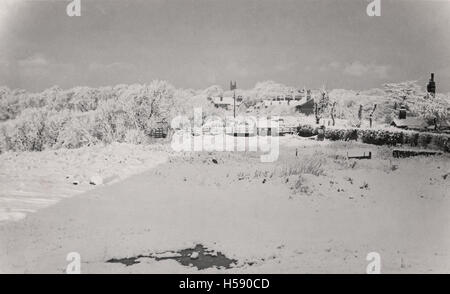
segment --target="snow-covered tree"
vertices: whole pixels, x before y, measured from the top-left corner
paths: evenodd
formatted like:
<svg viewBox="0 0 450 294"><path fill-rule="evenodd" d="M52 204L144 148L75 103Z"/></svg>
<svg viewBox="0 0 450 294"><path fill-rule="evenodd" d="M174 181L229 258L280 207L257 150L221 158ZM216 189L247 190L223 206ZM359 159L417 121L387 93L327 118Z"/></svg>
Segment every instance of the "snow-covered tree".
<svg viewBox="0 0 450 294"><path fill-rule="evenodd" d="M430 96L416 98L416 99L410 108L411 111L434 125L435 129L439 129L440 124L448 118L449 114L448 109L450 106L446 100L439 94L434 97Z"/></svg>
<svg viewBox="0 0 450 294"><path fill-rule="evenodd" d="M291 88L285 85L271 81L265 81L263 82L258 82L255 86L251 91L255 98L259 100L268 99L274 98L278 96L282 96L290 94L290 92Z"/></svg>
<svg viewBox="0 0 450 294"><path fill-rule="evenodd" d="M224 92L224 91L221 86L217 85L212 85L214 86L211 86L202 91L203 93L208 99L214 97L218 96L222 96Z"/></svg>
<svg viewBox="0 0 450 294"><path fill-rule="evenodd" d="M408 82L385 84L385 90L394 103L398 105L402 104L410 111L412 115L422 117L430 123L433 123L436 129L438 128L440 123L448 117L448 109L450 105L445 95L438 94L433 97L424 92L421 87L416 81L406 81Z"/></svg>
<svg viewBox="0 0 450 294"><path fill-rule="evenodd" d="M330 106L330 99L327 91L326 90L322 90L318 100L315 104L315 109L314 111L316 120L316 124L319 124L321 118L324 116L329 114Z"/></svg>

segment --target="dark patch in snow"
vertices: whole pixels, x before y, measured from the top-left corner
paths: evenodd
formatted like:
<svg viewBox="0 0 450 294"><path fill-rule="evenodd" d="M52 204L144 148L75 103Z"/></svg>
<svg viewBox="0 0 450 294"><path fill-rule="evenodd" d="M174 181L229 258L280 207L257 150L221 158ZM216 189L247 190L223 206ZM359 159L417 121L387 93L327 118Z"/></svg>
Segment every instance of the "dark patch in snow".
<svg viewBox="0 0 450 294"><path fill-rule="evenodd" d="M146 257L147 256L139 255L135 257L120 258L120 259L113 258L109 260L106 261L109 263L121 263L125 265L126 266L130 266L136 264L141 262L137 261L137 259L144 257Z"/></svg>
<svg viewBox="0 0 450 294"><path fill-rule="evenodd" d="M209 250L201 244L197 244L194 248L189 248L174 252L170 251L162 253L169 253L175 256L159 257L158 258L158 254L143 255L139 255L135 257L130 257L117 259L115 258L106 261L109 263L121 263L127 266L130 266L141 262L137 259L144 258L151 258L157 261L166 260L172 259L185 266L193 266L200 270L208 268L216 267L231 268L232 266L237 264L237 260L231 259L227 257L220 252L215 252L215 253L211 250Z"/></svg>

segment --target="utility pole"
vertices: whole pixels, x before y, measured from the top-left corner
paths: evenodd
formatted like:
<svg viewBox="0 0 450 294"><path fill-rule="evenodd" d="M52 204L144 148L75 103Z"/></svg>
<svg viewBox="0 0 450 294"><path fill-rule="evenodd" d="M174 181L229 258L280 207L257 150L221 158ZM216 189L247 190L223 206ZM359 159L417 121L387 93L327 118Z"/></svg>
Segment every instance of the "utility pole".
<svg viewBox="0 0 450 294"><path fill-rule="evenodd" d="M233 93L234 105L233 109L234 119L236 116L236 102L235 89Z"/></svg>
<svg viewBox="0 0 450 294"><path fill-rule="evenodd" d="M232 81L230 83L230 90L233 90L233 115L235 119L236 116L236 91L237 85L236 87L236 82L235 80L234 85Z"/></svg>

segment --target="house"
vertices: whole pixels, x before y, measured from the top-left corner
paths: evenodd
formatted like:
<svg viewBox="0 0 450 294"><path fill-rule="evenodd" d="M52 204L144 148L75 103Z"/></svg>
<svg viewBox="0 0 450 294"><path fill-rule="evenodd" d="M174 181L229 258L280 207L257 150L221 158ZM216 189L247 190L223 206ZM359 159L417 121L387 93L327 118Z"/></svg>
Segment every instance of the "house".
<svg viewBox="0 0 450 294"><path fill-rule="evenodd" d="M303 96L299 95L294 96L288 95L284 96L277 96L276 98L268 99L263 100L263 104L266 108L270 106L278 106L282 105L287 106L296 106L305 103L307 99Z"/></svg>
<svg viewBox="0 0 450 294"><path fill-rule="evenodd" d="M403 129L410 130L423 130L427 129L428 125L428 124L424 119L416 117L406 117L408 118L400 119L393 119L395 120L391 123L391 127L392 126Z"/></svg>
<svg viewBox="0 0 450 294"><path fill-rule="evenodd" d="M310 99L305 101L295 106L295 110L298 112L308 115L313 114L314 112L314 99Z"/></svg>
<svg viewBox="0 0 450 294"><path fill-rule="evenodd" d="M398 118L393 120L390 125L401 129L412 130L418 130L422 131L428 129L429 125L425 119L418 117L407 117L407 112L406 107L402 104L399 111Z"/></svg>
<svg viewBox="0 0 450 294"><path fill-rule="evenodd" d="M430 121L423 118L417 117L407 117L407 111L405 107L401 106L399 113L398 118L393 121L390 125L398 128L410 130L427 131L425 130L432 131L436 130L436 127L434 123L430 123ZM450 131L450 122L447 118L437 123L437 131L446 133Z"/></svg>
<svg viewBox="0 0 450 294"><path fill-rule="evenodd" d="M304 96L298 95L293 96L289 96L282 97L278 96L277 98L263 100L262 103L266 109L270 106L290 106L294 107L297 112L303 113L307 115L314 113L314 100L309 96Z"/></svg>
<svg viewBox="0 0 450 294"><path fill-rule="evenodd" d="M232 110L234 106L234 98L232 97L213 97L212 100L212 102L216 108L221 108L227 110ZM236 98L236 107L237 107L242 103L242 99L240 99Z"/></svg>

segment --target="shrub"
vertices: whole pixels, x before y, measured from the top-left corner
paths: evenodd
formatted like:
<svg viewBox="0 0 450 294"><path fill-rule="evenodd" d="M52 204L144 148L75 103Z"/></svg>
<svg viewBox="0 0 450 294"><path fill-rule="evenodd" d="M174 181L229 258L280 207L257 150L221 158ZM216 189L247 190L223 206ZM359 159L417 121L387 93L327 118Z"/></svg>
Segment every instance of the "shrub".
<svg viewBox="0 0 450 294"><path fill-rule="evenodd" d="M57 147L61 147L73 149L74 148L78 148L87 145L92 145L100 141L90 133L90 130L93 130L92 116L88 115L80 115L72 118L71 120L64 124L64 126L58 136L57 141Z"/></svg>
<svg viewBox="0 0 450 294"><path fill-rule="evenodd" d="M71 119L71 113L67 110L63 110L65 111L59 112L53 111L48 113L47 116L45 126L43 133L44 147L54 147L58 143L58 139L60 132L63 128L66 123Z"/></svg>
<svg viewBox="0 0 450 294"><path fill-rule="evenodd" d="M122 107L122 105L112 100L107 101L102 101L99 105L98 109L92 113L92 120L93 126L91 132L94 137L99 141L106 143L110 143L115 141L120 142L124 140L126 131L134 127L132 123L129 120L129 116L126 112Z"/></svg>
<svg viewBox="0 0 450 294"><path fill-rule="evenodd" d="M9 125L6 129L9 133L10 143L9 148L10 148L16 151L39 151L43 150L44 146L44 132L45 128L46 112L41 109L27 109L22 112L20 116L16 119L14 123Z"/></svg>
<svg viewBox="0 0 450 294"><path fill-rule="evenodd" d="M357 140L358 136L357 131L357 129L344 129L330 128L326 128L325 131L325 138L331 140L342 140L346 141L353 140Z"/></svg>
<svg viewBox="0 0 450 294"><path fill-rule="evenodd" d="M303 157L299 160L293 161L295 162L290 163L282 168L280 174L281 177L288 177L293 175L310 174L318 176L324 174L324 170L323 165L325 161L325 157L316 155L309 157Z"/></svg>
<svg viewBox="0 0 450 294"><path fill-rule="evenodd" d="M0 153L4 152L8 150L12 149L12 145L9 128L9 123L3 123L1 124L0 125Z"/></svg>
<svg viewBox="0 0 450 294"><path fill-rule="evenodd" d="M446 134L421 132L394 130L370 129L349 129L327 128L325 131L325 138L335 141L340 140L348 141L349 140L358 140L366 144L383 145L387 145L394 146L398 144L407 144L411 146L418 146L424 148L429 148L438 149L446 152L450 152L450 135Z"/></svg>
<svg viewBox="0 0 450 294"><path fill-rule="evenodd" d="M308 137L312 136L317 135L317 128L314 127L310 125L302 125L297 127L297 134L302 137Z"/></svg>
<svg viewBox="0 0 450 294"><path fill-rule="evenodd" d="M394 146L398 144L403 144L403 132L395 132L386 130L368 129L363 129L358 131L358 136L363 143L378 145L389 145Z"/></svg>
<svg viewBox="0 0 450 294"><path fill-rule="evenodd" d="M125 136L125 142L133 144L144 144L148 142L148 137L142 130L130 129L132 130L127 130Z"/></svg>

